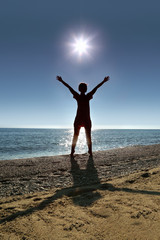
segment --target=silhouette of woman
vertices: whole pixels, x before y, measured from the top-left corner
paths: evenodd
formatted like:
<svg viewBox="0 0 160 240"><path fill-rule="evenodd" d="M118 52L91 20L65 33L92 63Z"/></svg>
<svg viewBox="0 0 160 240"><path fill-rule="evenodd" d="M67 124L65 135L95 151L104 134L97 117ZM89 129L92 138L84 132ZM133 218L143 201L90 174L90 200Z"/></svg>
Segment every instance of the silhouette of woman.
<svg viewBox="0 0 160 240"><path fill-rule="evenodd" d="M87 84L85 83L80 83L78 88L80 92L80 94L78 93L71 87L65 82L62 80L61 76L57 76L57 80L59 81L67 87L73 95L73 96L76 100L78 105L77 112L74 123L74 133L72 142L71 155L72 157L75 151L75 148L78 138L81 126L82 127L86 128L85 129L86 136L88 148L88 152L92 157L92 149L91 132L91 128L90 109L89 102L93 97L93 96L97 89L103 85L103 84L109 80L109 76L105 77L103 81L99 84L91 91L89 93L85 94L87 91Z"/></svg>

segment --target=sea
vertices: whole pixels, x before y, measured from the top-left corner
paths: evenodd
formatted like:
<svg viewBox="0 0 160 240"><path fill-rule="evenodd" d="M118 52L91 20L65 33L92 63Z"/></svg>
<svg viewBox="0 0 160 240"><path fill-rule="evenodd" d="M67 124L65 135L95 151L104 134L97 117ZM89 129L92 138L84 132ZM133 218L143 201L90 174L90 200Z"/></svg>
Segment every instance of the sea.
<svg viewBox="0 0 160 240"><path fill-rule="evenodd" d="M73 133L73 129L48 129L8 128L0 128L0 160L7 160L27 158L35 157L59 155L70 154ZM92 137L93 151L105 150L117 148L122 148L127 146L142 145L160 144L160 130L153 129L155 130L148 129L144 130L138 129L137 130L133 129L96 129L92 131ZM76 153L87 153L87 148L85 134L84 129L82 127L79 137L76 148Z"/></svg>

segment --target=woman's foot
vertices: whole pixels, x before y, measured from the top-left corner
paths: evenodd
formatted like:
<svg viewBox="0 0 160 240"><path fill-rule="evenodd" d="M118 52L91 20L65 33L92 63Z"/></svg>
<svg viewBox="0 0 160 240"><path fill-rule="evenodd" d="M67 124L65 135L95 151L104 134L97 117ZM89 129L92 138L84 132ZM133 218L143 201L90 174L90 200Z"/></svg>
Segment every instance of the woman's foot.
<svg viewBox="0 0 160 240"><path fill-rule="evenodd" d="M73 156L75 152L76 151L72 149L71 152L70 156L73 157Z"/></svg>
<svg viewBox="0 0 160 240"><path fill-rule="evenodd" d="M92 151L88 151L89 154L92 158Z"/></svg>

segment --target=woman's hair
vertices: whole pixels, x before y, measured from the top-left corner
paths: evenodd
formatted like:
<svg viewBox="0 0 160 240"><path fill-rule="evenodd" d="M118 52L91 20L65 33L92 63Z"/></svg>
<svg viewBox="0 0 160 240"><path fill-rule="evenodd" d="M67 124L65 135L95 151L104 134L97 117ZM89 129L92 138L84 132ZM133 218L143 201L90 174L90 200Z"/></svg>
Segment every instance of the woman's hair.
<svg viewBox="0 0 160 240"><path fill-rule="evenodd" d="M85 83L80 83L78 89L81 93L85 93L87 90L87 84Z"/></svg>

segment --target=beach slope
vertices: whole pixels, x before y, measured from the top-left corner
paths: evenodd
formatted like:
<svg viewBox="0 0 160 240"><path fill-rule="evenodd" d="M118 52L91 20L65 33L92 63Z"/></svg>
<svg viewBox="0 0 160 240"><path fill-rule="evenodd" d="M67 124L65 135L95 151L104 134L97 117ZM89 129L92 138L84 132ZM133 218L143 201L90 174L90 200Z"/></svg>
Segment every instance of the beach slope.
<svg viewBox="0 0 160 240"><path fill-rule="evenodd" d="M67 239L148 239L160 239L160 232L159 228L160 216L160 145L152 145L148 146L137 146L98 152L94 153L92 158L86 154L76 155L73 159L66 155L64 156L46 157L8 161L0 161L0 166L1 170L0 177L0 239Z"/></svg>

